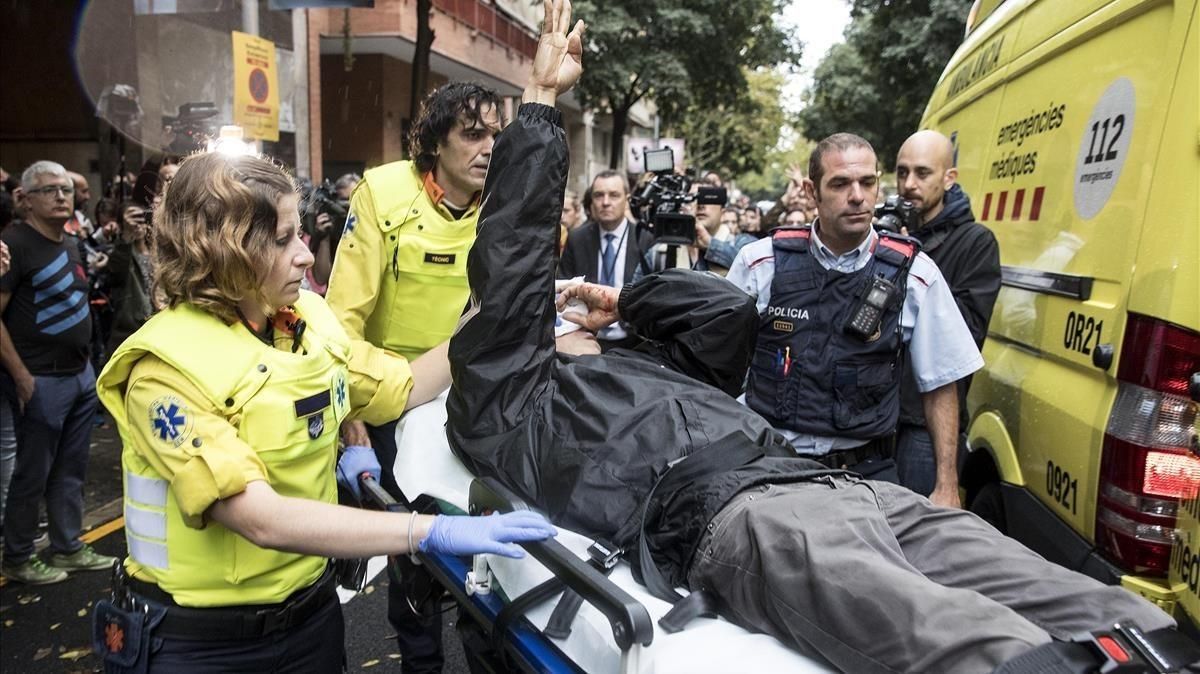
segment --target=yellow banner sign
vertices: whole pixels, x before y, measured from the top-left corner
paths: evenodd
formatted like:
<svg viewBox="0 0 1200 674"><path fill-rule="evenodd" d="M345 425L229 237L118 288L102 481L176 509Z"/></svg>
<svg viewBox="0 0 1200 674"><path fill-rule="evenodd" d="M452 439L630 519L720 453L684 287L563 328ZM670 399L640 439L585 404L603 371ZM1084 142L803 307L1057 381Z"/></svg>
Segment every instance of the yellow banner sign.
<svg viewBox="0 0 1200 674"><path fill-rule="evenodd" d="M279 116L280 108L274 42L249 34L234 31L232 35L234 70L234 105L233 122L243 128L245 138L269 141L279 141Z"/></svg>

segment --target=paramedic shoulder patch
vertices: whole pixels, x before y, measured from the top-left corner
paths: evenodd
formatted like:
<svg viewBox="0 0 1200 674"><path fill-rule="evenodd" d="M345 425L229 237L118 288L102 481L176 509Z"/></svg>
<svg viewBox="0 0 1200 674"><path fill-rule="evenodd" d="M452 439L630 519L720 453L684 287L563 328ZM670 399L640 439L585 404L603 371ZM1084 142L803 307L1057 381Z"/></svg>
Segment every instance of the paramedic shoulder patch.
<svg viewBox="0 0 1200 674"><path fill-rule="evenodd" d="M448 254L443 254L426 252L424 255L424 261L428 263L444 265L454 265L456 258L456 254L452 253Z"/></svg>
<svg viewBox="0 0 1200 674"><path fill-rule="evenodd" d="M178 447L191 435L193 424L193 418L188 408L177 398L173 396L162 396L150 404L148 411L148 419L152 434L158 440Z"/></svg>

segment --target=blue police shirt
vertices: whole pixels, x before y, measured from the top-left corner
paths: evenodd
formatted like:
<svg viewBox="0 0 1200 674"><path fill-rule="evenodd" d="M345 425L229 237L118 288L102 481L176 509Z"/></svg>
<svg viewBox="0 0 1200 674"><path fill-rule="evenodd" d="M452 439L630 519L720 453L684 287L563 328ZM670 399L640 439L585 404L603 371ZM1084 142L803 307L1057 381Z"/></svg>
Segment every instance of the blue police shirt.
<svg viewBox="0 0 1200 674"><path fill-rule="evenodd" d="M908 346L918 389L925 393L965 377L983 367L983 359L960 313L949 288L936 264L924 253L919 253L912 263L907 279L907 291L901 317L902 338ZM739 252L726 278L755 298L760 315L768 308L775 265L772 239L767 237L746 246ZM824 268L846 274L859 270L868 265L877 236L873 229L858 247L839 256L820 241L818 221L813 227L810 251ZM863 444L860 439L808 435L787 429L779 429L792 443L798 453L804 455L823 455L833 451L852 448Z"/></svg>

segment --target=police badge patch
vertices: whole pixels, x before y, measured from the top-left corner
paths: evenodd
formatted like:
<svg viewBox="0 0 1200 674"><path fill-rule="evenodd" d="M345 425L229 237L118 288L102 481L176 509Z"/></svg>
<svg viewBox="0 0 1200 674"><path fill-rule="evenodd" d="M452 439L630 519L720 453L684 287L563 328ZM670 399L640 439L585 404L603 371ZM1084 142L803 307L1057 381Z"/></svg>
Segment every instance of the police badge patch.
<svg viewBox="0 0 1200 674"><path fill-rule="evenodd" d="M153 435L157 440L170 443L175 447L179 446L191 435L193 420L188 409L179 398L172 396L163 396L151 403L148 409L148 420Z"/></svg>
<svg viewBox="0 0 1200 674"><path fill-rule="evenodd" d="M310 417L309 417L307 425L308 429L308 433L311 439L317 439L323 432L324 428L323 413L317 413Z"/></svg>

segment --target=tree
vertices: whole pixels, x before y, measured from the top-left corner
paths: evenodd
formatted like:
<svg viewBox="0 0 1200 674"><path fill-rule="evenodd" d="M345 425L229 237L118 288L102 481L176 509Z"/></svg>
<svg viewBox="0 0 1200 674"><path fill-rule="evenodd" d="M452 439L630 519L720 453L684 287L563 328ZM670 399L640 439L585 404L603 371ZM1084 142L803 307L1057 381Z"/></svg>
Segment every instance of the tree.
<svg viewBox="0 0 1200 674"><path fill-rule="evenodd" d="M688 165L698 169L713 170L728 178L761 169L769 154L779 144L780 130L786 123L786 116L780 104L780 92L783 82L782 74L769 68L756 71L744 70L742 74L748 86L744 91L736 93L733 102L711 105L706 101L697 99L680 113L679 122L672 131L687 140Z"/></svg>
<svg viewBox="0 0 1200 674"><path fill-rule="evenodd" d="M881 162L891 171L899 147L907 136L917 130L924 107L944 67L961 41L964 22L972 0L854 0L843 42L833 47L814 71L813 84L807 95L807 105L800 113L801 126L806 136L817 140L839 131L857 133L872 143Z"/></svg>
<svg viewBox="0 0 1200 674"><path fill-rule="evenodd" d="M668 125L694 102L702 98L712 105L732 105L748 87L743 69L797 61L800 46L777 26L774 17L786 0L655 0L578 0L574 13L588 24L584 73L575 90L583 106L611 113L613 126L609 165L615 169L622 154L629 112L638 101L650 96Z"/></svg>
<svg viewBox="0 0 1200 674"><path fill-rule="evenodd" d="M797 129L787 126L780 133L781 138L778 144L769 151L761 167L757 170L737 176L737 186L754 201L775 200L784 193L788 185L789 177L788 173L791 167L798 167L801 172L807 173L807 162L815 143L799 133Z"/></svg>
<svg viewBox="0 0 1200 674"><path fill-rule="evenodd" d="M419 114L421 104L427 92L430 70L430 57L435 34L430 25L430 15L432 11L432 0L417 0L416 5L417 31L412 67L410 98L409 125L414 124Z"/></svg>

